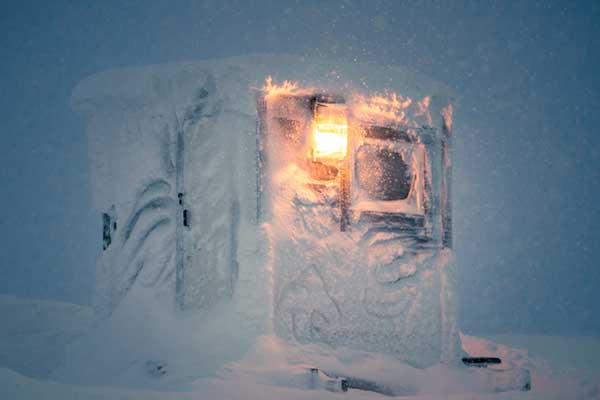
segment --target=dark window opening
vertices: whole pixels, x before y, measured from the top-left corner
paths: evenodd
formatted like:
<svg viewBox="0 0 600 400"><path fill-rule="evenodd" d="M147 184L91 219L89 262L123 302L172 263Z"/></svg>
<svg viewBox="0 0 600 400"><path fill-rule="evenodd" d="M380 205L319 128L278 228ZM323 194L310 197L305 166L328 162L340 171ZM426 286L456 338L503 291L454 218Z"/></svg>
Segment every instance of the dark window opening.
<svg viewBox="0 0 600 400"><path fill-rule="evenodd" d="M363 145L358 150L356 156L356 164L355 173L358 184L361 189L367 192L371 199L389 201L406 199L410 192L412 180L412 174L410 168L406 163L401 154L396 152L370 145Z"/></svg>
<svg viewBox="0 0 600 400"><path fill-rule="evenodd" d="M110 245L112 241L111 234L111 218L109 214L105 213L102 214L103 226L102 238L103 240L103 250L106 250Z"/></svg>
<svg viewBox="0 0 600 400"><path fill-rule="evenodd" d="M383 140L389 140L411 142L412 140L408 133L404 131L388 127L374 126L364 127L365 136L371 138Z"/></svg>
<svg viewBox="0 0 600 400"><path fill-rule="evenodd" d="M187 227L189 227L189 211L186 209L184 209L183 212L183 225Z"/></svg>

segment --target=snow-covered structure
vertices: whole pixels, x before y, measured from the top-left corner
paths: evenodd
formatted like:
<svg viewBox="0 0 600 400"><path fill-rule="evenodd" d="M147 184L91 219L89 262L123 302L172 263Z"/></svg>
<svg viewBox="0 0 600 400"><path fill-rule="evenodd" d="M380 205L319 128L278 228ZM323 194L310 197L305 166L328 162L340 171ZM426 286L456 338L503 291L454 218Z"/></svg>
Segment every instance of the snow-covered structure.
<svg viewBox="0 0 600 400"><path fill-rule="evenodd" d="M274 325L279 336L301 342L321 342L369 351L390 353L411 364L422 367L429 366L448 358L456 360L458 348L447 273L451 245L450 184L450 108L441 110L439 127L433 126L431 97L424 95L420 101L394 95L362 95L354 88L326 88L336 94L291 86L274 87L261 97L259 139L261 198L259 205L272 229L274 289Z"/></svg>
<svg viewBox="0 0 600 400"><path fill-rule="evenodd" d="M194 310L211 320L214 311L233 314L229 328L240 336L274 332L284 339L302 343L314 342L372 352L385 352L419 368L459 359L460 350L452 281L450 175L451 99L447 87L415 73L399 68L304 59L300 57L255 55L225 59L112 70L84 80L75 90L72 106L87 118L94 205L103 215L103 251L98 267L96 307L105 316L122 306L135 290L150 294L175 309ZM317 142L320 133L325 144Z"/></svg>

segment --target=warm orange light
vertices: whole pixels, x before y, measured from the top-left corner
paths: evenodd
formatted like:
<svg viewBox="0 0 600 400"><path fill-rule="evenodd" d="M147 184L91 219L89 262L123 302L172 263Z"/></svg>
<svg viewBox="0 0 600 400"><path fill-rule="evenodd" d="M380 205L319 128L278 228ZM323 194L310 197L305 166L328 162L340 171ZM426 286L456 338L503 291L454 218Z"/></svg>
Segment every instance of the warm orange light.
<svg viewBox="0 0 600 400"><path fill-rule="evenodd" d="M318 106L313 127L313 160L320 159L330 159L341 160L347 155L348 130L345 105L337 104L323 104Z"/></svg>
<svg viewBox="0 0 600 400"><path fill-rule="evenodd" d="M315 125L313 133L315 145L313 151L313 157L316 159L321 158L342 159L346 156L347 150L347 125L323 124Z"/></svg>
<svg viewBox="0 0 600 400"><path fill-rule="evenodd" d="M306 87L300 87L299 83L297 82L285 80L280 84L275 83L272 77L268 76L265 80L262 90L265 94L265 98L268 99L274 98L278 96L291 95L308 95L313 89Z"/></svg>
<svg viewBox="0 0 600 400"><path fill-rule="evenodd" d="M351 100L351 106L353 115L362 120L368 122L375 124L390 124L388 123L404 124L408 122L407 115L408 108L412 105L412 100L392 93L386 94L375 94L370 96L366 96L359 94L355 94Z"/></svg>

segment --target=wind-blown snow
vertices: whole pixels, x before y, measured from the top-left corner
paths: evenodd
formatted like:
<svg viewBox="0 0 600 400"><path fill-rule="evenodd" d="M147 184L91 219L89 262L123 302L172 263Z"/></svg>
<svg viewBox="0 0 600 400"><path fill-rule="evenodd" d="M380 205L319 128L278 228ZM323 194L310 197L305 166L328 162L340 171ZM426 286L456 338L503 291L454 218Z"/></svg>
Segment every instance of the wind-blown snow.
<svg viewBox="0 0 600 400"><path fill-rule="evenodd" d="M193 347L172 348L171 360L182 360L176 365L167 364L168 373L164 375L151 375L142 359L129 361L127 366L94 364L95 360L80 359L81 367L107 368L106 375L124 373L132 381L123 386L115 383L85 382L68 379L46 378L39 375L38 366L47 366L49 371L59 369L65 352L62 344L73 339L72 330L78 331L76 336L89 335L94 329L90 323L90 309L65 303L19 299L3 296L0 300L0 319L11 322L10 331L3 334L0 358L0 398L13 400L46 399L51 400L74 399L253 399L384 399L377 393L354 390L341 394L320 389L316 391L307 389L308 377L304 374L307 363L319 362L326 367L344 369L348 375L355 373L368 377L377 377L380 382L392 382L395 387L406 390L407 399L423 400L440 398L439 391L444 389L443 399L599 399L600 367L591 361L600 357L600 340L594 338L519 336L503 336L492 340L468 336L462 336L463 345L470 354L500 356L507 365L527 367L531 371L533 382L532 392L477 393L486 382L476 378L482 370L469 370L461 372L449 379L452 373L436 368L421 370L400 364L386 356L369 353L354 353L340 359L328 353L328 349L311 346L300 351L271 336L260 337L250 351L239 359L225 364L213 377L197 377L192 372L197 368L199 359L187 354ZM185 316L180 315L171 321L174 325L171 333L189 328ZM121 338L130 345L144 337L139 336ZM35 310L36 318L14 318L19 315L33 315L30 310ZM518 348L508 347L502 342L519 344ZM53 334L55 339L51 340L44 332ZM31 349L46 349L34 354ZM57 320L63 328L58 329ZM461 392L452 394L452 389Z"/></svg>
<svg viewBox="0 0 600 400"><path fill-rule="evenodd" d="M438 111L447 105L448 89L404 69L317 62L294 57L248 56L239 58L108 71L83 81L73 95L73 107L87 117L94 191L94 205L111 222L105 229L110 238L99 263L95 308L97 320L91 321L91 310L53 303L3 300L2 313L17 313L38 307L48 318L32 331L33 318L16 319L14 330L7 330L0 366L10 367L0 371L0 398L339 398L340 378L350 378L379 392L422 399L439 397L530 398L568 393L590 397L599 394L591 372L566 372L518 351L480 339L462 336L464 349L475 356L501 353L505 361L500 369L474 369L458 366L460 353L455 315L452 273L437 275L453 267L449 249L417 256L416 264L402 263L383 269L411 248L390 245L398 237L380 232L368 238L368 253L354 245L362 231L341 235L324 215L332 209L311 191L292 187L310 180L291 162L273 175L274 195L269 192L264 221L257 221L256 162L257 89L268 75L300 82L303 86L382 93L391 87L416 100L421 119L432 120L432 128L442 129ZM22 363L23 353L11 351L12 341L28 343L21 351L31 351L42 344L53 352L39 354L36 365ZM377 398L382 395L353 389L343 395L350 398ZM523 388L531 372L534 384L532 393L513 392ZM49 345L46 334L37 341L37 332L53 332L57 345ZM413 279L398 290L389 285L406 278ZM418 169L426 159L412 157ZM336 321L338 327L329 330L328 321ZM365 297L358 309L357 293ZM402 97L399 108L411 105ZM49 376L51 382L31 379ZM427 261L422 271L417 264ZM309 373L314 366L321 372Z"/></svg>

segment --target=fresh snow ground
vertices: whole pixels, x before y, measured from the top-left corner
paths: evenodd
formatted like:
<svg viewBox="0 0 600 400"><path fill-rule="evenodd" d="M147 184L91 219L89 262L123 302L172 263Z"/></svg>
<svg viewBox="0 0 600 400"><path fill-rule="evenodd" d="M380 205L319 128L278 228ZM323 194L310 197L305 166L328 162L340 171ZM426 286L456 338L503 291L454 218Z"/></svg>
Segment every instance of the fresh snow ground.
<svg viewBox="0 0 600 400"><path fill-rule="evenodd" d="M0 325L0 367L5 367L35 378L47 378L57 367L65 362L66 346L87 331L92 327L93 315L92 310L88 307L52 301L43 301L17 298L12 296L0 295L0 315L3 321Z"/></svg>
<svg viewBox="0 0 600 400"><path fill-rule="evenodd" d="M97 333L110 336L109 327L92 324L91 311L84 307L61 303L0 296L0 317L5 322L1 327L0 368L0 399L277 399L374 399L383 397L376 393L353 390L343 393L306 389L305 368L317 361L322 368L332 368L401 385L407 389L407 399L432 399L441 397L453 399L600 399L600 368L592 361L600 358L600 338L590 338L508 335L487 339L462 335L464 349L472 355L501 356L504 366L521 367L531 370L533 388L531 392L477 393L477 369L465 369L452 372L438 367L420 370L395 362L384 355L349 353L343 359L328 353L327 349L316 346L303 347L302 351L271 336L260 336L250 351L235 361L227 361L215 374L209 375L194 370L194 358L200 356L192 344L188 352L184 343L172 343L165 375L152 375L143 370L147 367L142 358L129 365L94 365L94 353L103 353L111 349L82 349L82 344L99 343ZM104 377L106 381L78 381L74 375L66 376L78 367L83 370L113 368ZM171 332L193 327L185 316L176 316L171 322ZM132 379L132 383L112 381L108 378L122 374ZM145 345L149 333L140 332L139 339ZM70 353L79 352L78 357L64 357L67 345ZM164 342L176 342L185 338L174 336ZM67 368L64 361L82 363ZM205 360L196 360L198 366ZM128 342L127 337L122 337L124 343ZM453 393L439 392L446 389ZM125 352L126 345L119 349Z"/></svg>

